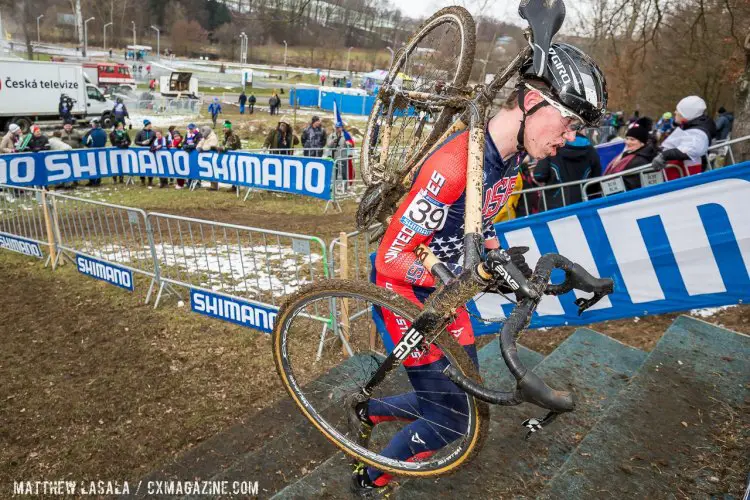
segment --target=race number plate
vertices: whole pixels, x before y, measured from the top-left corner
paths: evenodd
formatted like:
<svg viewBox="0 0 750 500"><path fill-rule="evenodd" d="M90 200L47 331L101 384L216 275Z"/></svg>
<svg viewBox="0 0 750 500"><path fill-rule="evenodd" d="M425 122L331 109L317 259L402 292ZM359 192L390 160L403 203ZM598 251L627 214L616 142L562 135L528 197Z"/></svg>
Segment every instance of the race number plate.
<svg viewBox="0 0 750 500"><path fill-rule="evenodd" d="M625 188L623 180L620 176L612 179L601 182L603 194L605 196L607 196L623 192L625 191Z"/></svg>

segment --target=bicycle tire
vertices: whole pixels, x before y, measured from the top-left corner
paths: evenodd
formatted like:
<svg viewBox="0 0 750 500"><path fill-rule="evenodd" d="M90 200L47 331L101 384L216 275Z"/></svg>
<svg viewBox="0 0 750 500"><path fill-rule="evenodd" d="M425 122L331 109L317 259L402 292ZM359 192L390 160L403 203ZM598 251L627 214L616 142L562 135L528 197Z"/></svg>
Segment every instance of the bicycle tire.
<svg viewBox="0 0 750 500"><path fill-rule="evenodd" d="M334 435L325 419L309 403L298 385L288 361L286 332L285 325L294 319L295 311L307 302L324 297L357 297L385 307L411 321L420 312L418 307L399 295L370 283L330 278L305 287L288 297L278 313L272 335L272 340L276 370L286 390L305 417L331 442L348 455L381 471L399 476L425 478L452 473L471 461L481 449L486 439L489 423L489 407L486 403L466 394L471 414L469 420L472 424L465 440L468 444L444 459L438 461L434 466L429 462L404 462L404 468L380 461L389 459L371 451L360 452L348 437ZM445 343L436 342L451 364L472 380L481 381L478 371L462 347L451 338Z"/></svg>
<svg viewBox="0 0 750 500"><path fill-rule="evenodd" d="M455 74L450 84L453 87L462 87L467 84L473 64L476 46L475 25L473 18L465 8L459 6L445 7L425 21L398 53L383 83L386 87L392 85L411 54L420 42L434 30L445 24L454 24L461 33L461 50ZM374 167L378 162L371 158L371 152L378 140L377 133L379 132L378 121L381 111L389 105L381 96L379 92L369 116L361 148L360 167L363 179L368 186L383 178L386 172L374 172ZM456 112L455 109L446 107L441 110L428 137L411 158L420 159L449 127ZM394 184L398 183L416 162L411 160L408 165L403 165L388 181Z"/></svg>

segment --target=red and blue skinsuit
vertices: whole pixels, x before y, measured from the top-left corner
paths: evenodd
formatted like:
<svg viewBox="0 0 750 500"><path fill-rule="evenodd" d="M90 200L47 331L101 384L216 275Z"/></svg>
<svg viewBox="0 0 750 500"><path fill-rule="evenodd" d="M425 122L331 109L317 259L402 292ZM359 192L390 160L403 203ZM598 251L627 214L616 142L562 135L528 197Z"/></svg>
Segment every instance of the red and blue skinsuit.
<svg viewBox="0 0 750 500"><path fill-rule="evenodd" d="M413 253L418 245L425 243L442 262L455 269L461 267L463 255L466 174L468 159L468 132L461 132L451 137L424 162L406 199L395 213L379 247L375 261L375 280L378 285L392 290L420 306L434 290L435 280ZM397 433L381 454L388 457L403 460L424 458L463 435L466 429L468 409L465 394L441 372L447 363L441 351L433 345L426 351L415 350L403 363L415 392L370 401L367 408L369 420L374 424L389 420L412 421ZM484 192L482 209L484 236L487 241L496 238L492 221L514 190L516 178L515 169L507 167L487 132L483 170ZM478 364L473 331L467 311L462 307L453 323L448 326L448 331L463 346L474 363ZM397 344L410 325L404 318L382 308L379 313L392 342ZM375 486L383 486L391 477L369 467L368 473Z"/></svg>

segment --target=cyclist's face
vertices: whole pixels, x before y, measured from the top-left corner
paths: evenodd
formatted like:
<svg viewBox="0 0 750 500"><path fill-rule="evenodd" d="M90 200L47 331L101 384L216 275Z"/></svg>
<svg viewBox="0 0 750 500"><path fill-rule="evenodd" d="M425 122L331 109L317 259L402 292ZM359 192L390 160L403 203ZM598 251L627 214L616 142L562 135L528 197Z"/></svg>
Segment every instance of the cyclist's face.
<svg viewBox="0 0 750 500"><path fill-rule="evenodd" d="M544 106L531 115L527 117L524 135L525 146L528 153L536 160L555 155L558 149L564 145L566 141L574 141L576 132L570 128L576 125L575 119L561 116L560 111L551 106ZM533 105L542 100L537 92L529 92L526 99L526 109L530 109Z"/></svg>

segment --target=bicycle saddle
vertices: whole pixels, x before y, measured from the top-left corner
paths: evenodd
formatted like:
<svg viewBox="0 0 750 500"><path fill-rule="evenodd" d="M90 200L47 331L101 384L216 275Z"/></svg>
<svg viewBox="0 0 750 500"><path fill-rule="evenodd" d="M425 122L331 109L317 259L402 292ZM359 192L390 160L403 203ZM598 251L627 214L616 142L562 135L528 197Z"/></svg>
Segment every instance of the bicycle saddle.
<svg viewBox="0 0 750 500"><path fill-rule="evenodd" d="M541 77L545 69L547 57L553 36L559 31L565 17L565 6L562 0L522 0L519 7L519 15L528 22L532 32L533 64L534 71L537 76Z"/></svg>

